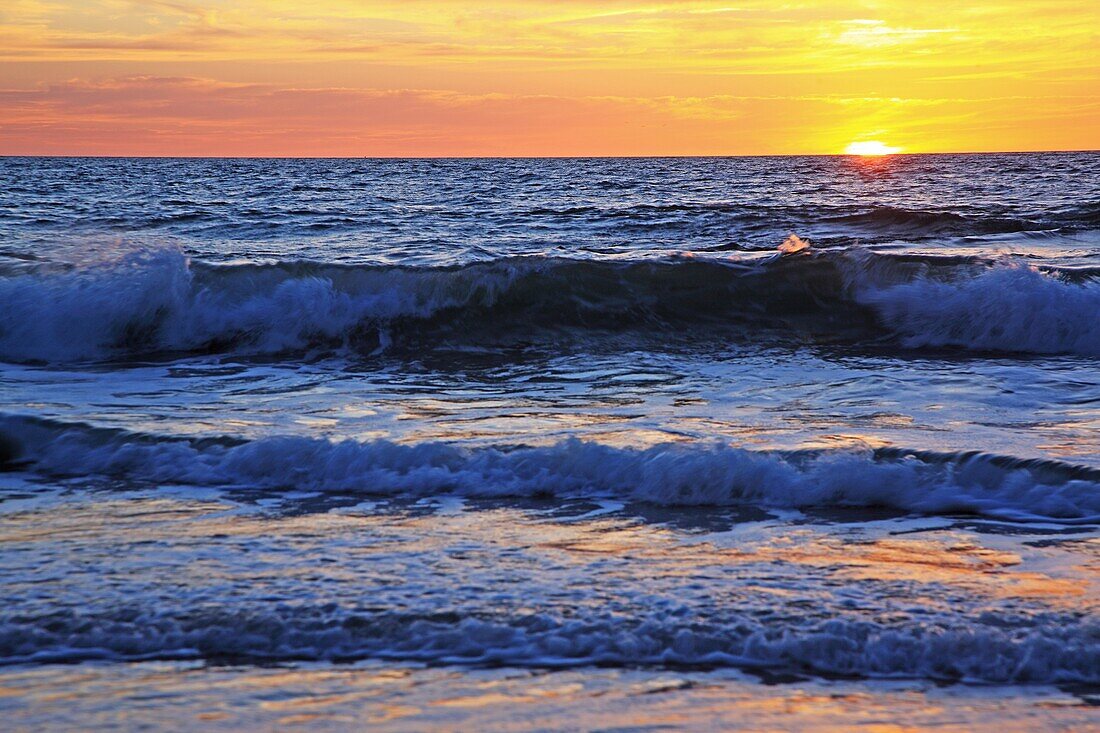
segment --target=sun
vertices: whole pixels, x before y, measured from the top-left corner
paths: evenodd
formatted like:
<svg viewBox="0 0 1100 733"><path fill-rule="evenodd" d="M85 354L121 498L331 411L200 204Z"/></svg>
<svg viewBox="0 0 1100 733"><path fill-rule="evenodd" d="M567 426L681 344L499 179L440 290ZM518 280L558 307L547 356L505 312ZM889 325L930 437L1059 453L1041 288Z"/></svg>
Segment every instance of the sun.
<svg viewBox="0 0 1100 733"><path fill-rule="evenodd" d="M887 145L879 141L859 141L850 143L844 150L845 154L851 155L868 156L881 156L888 155L900 152L901 148Z"/></svg>

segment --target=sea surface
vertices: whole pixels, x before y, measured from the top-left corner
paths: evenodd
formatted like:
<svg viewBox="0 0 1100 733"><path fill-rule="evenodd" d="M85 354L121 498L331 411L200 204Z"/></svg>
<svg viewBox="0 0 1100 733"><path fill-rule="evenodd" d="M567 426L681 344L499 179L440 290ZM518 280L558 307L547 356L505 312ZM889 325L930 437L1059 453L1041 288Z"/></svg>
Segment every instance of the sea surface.
<svg viewBox="0 0 1100 733"><path fill-rule="evenodd" d="M7 730L198 729L558 730L801 729L1096 730L1100 701L1100 153L660 159L347 160L0 158L0 712Z"/></svg>

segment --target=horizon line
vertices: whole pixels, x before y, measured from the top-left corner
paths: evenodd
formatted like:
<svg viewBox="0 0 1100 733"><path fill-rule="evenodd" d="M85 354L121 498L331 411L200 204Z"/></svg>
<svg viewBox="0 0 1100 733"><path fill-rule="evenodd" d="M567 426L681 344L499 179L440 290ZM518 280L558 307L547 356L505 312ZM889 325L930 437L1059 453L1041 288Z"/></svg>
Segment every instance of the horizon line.
<svg viewBox="0 0 1100 733"><path fill-rule="evenodd" d="M523 160L618 159L622 160L671 159L762 158L832 157L853 158L882 158L951 155L999 155L1100 153L1100 148L1081 149L1011 150L983 151L945 151L901 152L878 155L864 155L848 153L752 153L730 154L643 154L629 155L601 154L523 155L339 155L235 155L201 154L187 155L165 154L7 153L0 153L0 159L27 158L106 159L223 160Z"/></svg>

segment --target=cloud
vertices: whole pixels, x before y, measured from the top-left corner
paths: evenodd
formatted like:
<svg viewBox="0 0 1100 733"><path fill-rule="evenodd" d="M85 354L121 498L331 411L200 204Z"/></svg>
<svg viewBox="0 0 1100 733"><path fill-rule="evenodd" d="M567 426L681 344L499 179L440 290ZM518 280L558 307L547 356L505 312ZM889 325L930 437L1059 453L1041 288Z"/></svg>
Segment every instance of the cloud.
<svg viewBox="0 0 1100 733"><path fill-rule="evenodd" d="M964 141L983 141L984 130L1027 131L1031 125L1100 120L1100 101L1091 98L1038 100L999 96L978 100L818 96L657 96L653 97L471 94L450 90L319 88L233 83L198 77L145 75L95 80L76 79L31 90L0 90L0 154L417 156L426 155L671 155L835 152L870 129L884 134L888 143L919 151L922 139L949 125Z"/></svg>
<svg viewBox="0 0 1100 733"><path fill-rule="evenodd" d="M958 30L950 28L930 28L924 29L891 27L884 20L866 19L856 19L842 22L843 30L835 36L837 43L868 47L879 47L919 41L938 34L954 34L958 37Z"/></svg>
<svg viewBox="0 0 1100 733"><path fill-rule="evenodd" d="M765 143L755 131L737 129L737 122L770 108L813 105L833 107L836 103L727 97L693 98L568 97L548 95L465 94L448 90L308 88L226 83L202 78L138 76L95 81L75 80L35 90L0 92L0 119L4 153L206 154L323 155L374 155L643 154L657 149L680 154L724 152L737 139L759 146ZM780 130L785 124L779 115L770 127Z"/></svg>
<svg viewBox="0 0 1100 733"><path fill-rule="evenodd" d="M1042 59L1044 68L1063 62L1096 64L1094 53L1100 10L1052 0L1036 11L1034 2L1007 0L994 6L961 4L951 7L897 0L874 3L875 18L868 18L850 4L824 1L784 4L759 0L744 0L734 5L719 1L560 0L488 1L474 5L456 0L318 0L305 6L296 0L241 0L231 3L189 0L9 0L10 10L0 10L0 57L9 59L170 61L184 58L284 62L376 56L392 64L431 66L446 60L459 64L547 63L569 74L585 69L659 69L710 72L827 74L869 66L913 69L946 67L958 74L977 63L1009 67Z"/></svg>
<svg viewBox="0 0 1100 733"><path fill-rule="evenodd" d="M690 0L487 0L472 5L462 0L322 0L305 5L296 0L7 0L0 8L0 89L0 146L6 151L286 154L561 154L834 152L872 128L908 150L938 149L1088 147L1100 146L1094 104L1099 77L1100 5L1063 0L943 5L887 0L869 3Z"/></svg>

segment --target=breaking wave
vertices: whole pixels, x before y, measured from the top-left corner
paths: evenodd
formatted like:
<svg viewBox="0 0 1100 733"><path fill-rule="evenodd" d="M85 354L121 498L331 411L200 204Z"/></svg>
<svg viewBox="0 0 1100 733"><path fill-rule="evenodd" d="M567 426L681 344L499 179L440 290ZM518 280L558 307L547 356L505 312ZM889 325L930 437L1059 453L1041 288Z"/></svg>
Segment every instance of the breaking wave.
<svg viewBox="0 0 1100 733"><path fill-rule="evenodd" d="M128 250L112 259L63 268L47 267L0 276L0 358L10 361L69 361L179 352L283 353L322 349L351 349L361 353L498 339L531 340L568 331L599 334L628 332L660 336L763 339L769 337L853 342L891 339L911 349L927 346L1100 356L1100 321L1090 315L1100 311L1100 281L1038 270L1017 262L922 256L888 256L863 251L799 251L753 259L576 260L541 257L512 258L452 267L353 266L297 262L269 264L213 265L191 261L175 248Z"/></svg>
<svg viewBox="0 0 1100 733"><path fill-rule="evenodd" d="M56 476L100 476L151 483L299 489L395 497L416 497L450 494L472 497L603 497L668 505L724 506L750 504L779 508L830 507L886 507L919 514L973 514L1014 521L1100 522L1100 470L1053 460L1030 460L979 453L936 453L889 448L858 450L769 452L747 450L716 442L672 443L643 448L622 448L574 439L547 446L468 447L439 442L404 444L386 440L333 442L307 437L272 437L253 440L194 440L138 434L18 416L0 416L0 442L8 466Z"/></svg>
<svg viewBox="0 0 1100 733"><path fill-rule="evenodd" d="M1030 618L987 612L972 621L900 625L851 619L772 625L744 613L689 621L672 608L635 619L619 614L578 613L568 618L549 613L481 618L451 613L423 614L360 611L331 604L232 609L208 607L174 613L137 607L99 614L62 610L47 616L0 619L0 663L42 663L90 660L204 659L261 662L300 660L347 661L368 658L444 663L560 667L587 665L703 665L719 667L772 668L829 675L924 678L937 680L1011 683L1100 682L1100 646L1094 642L1100 630L1093 622L1062 613Z"/></svg>

